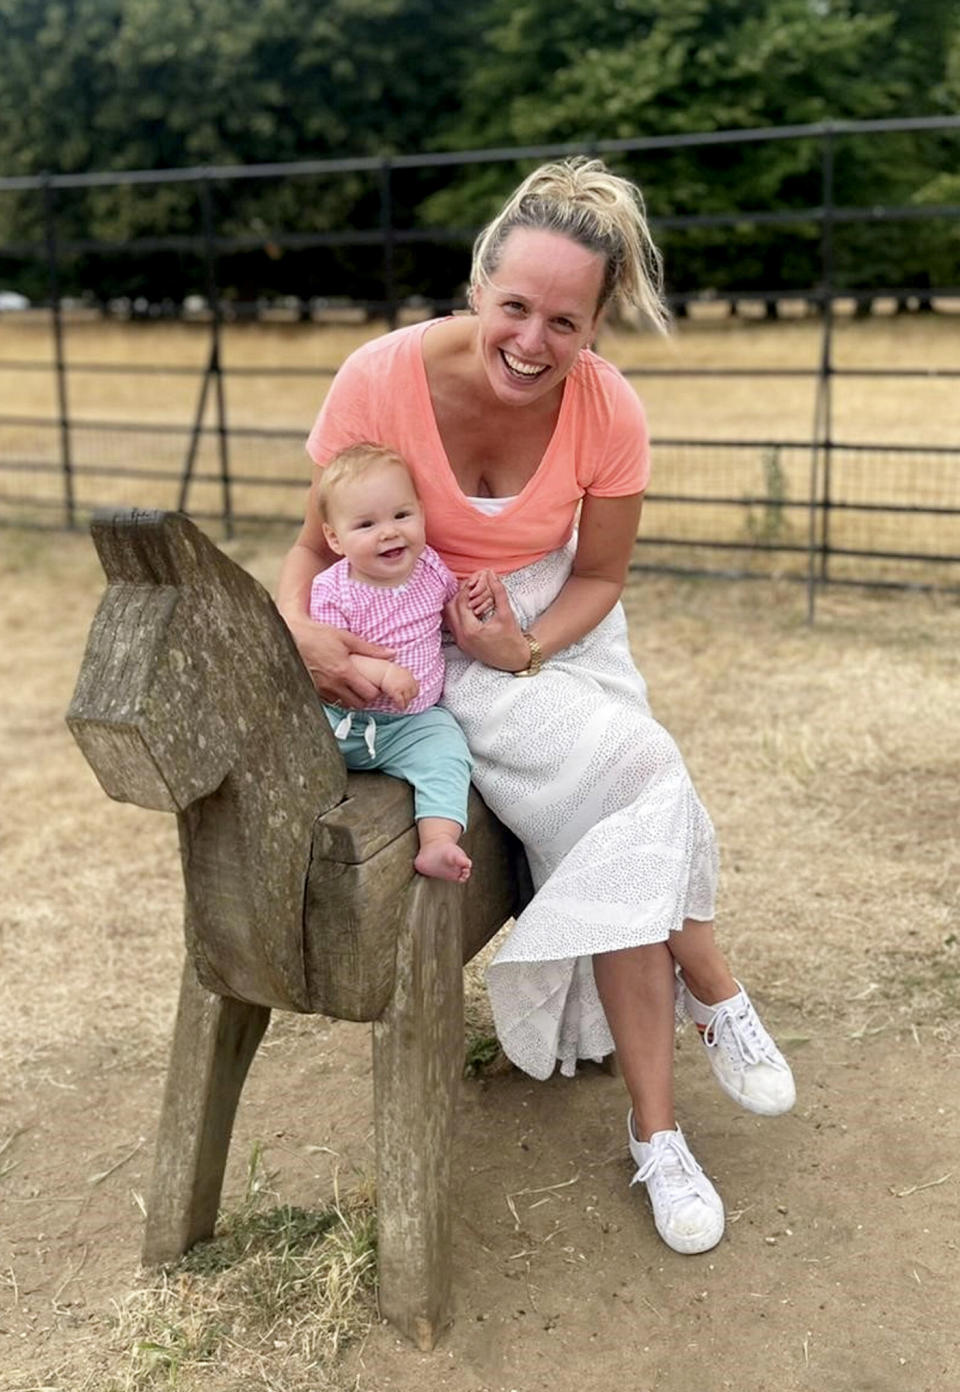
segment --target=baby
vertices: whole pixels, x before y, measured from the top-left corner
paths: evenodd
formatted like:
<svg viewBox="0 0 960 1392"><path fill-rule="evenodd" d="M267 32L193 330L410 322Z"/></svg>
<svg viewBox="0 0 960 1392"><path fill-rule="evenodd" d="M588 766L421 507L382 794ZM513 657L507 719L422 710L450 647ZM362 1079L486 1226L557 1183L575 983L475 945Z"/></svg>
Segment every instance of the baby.
<svg viewBox="0 0 960 1392"><path fill-rule="evenodd" d="M342 559L314 577L309 612L315 621L343 629L395 652L396 661L351 654L350 661L382 694L361 712L327 704L326 711L348 768L383 770L412 784L420 848L413 865L423 875L464 882L470 875L471 861L458 842L466 823L472 762L464 735L452 715L437 705L445 678L440 636L443 609L458 591L458 581L426 541L423 509L404 459L386 447L364 442L339 452L322 472L317 494L325 539L330 549ZM481 616L494 602L485 576L482 572L468 581L471 608Z"/></svg>

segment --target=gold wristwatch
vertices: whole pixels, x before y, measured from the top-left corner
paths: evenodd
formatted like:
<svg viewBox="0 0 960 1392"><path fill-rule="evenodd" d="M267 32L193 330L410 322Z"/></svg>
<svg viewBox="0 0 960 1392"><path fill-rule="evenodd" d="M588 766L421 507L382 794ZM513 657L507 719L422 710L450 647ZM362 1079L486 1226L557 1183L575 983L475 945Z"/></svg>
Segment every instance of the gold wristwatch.
<svg viewBox="0 0 960 1392"><path fill-rule="evenodd" d="M525 668L513 673L514 676L520 678L536 676L540 671L543 664L543 655L540 645L535 637L529 631L523 630L522 635L529 646L530 654L529 663Z"/></svg>

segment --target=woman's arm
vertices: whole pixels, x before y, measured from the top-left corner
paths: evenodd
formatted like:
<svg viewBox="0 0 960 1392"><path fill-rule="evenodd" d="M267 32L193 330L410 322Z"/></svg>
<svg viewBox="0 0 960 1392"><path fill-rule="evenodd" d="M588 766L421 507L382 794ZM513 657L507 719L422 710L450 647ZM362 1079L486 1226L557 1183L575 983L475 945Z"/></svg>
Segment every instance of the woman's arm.
<svg viewBox="0 0 960 1392"><path fill-rule="evenodd" d="M577 549L571 574L552 604L539 616L529 630L539 643L544 660L586 635L608 614L621 595L639 524L643 494L612 498L584 497L581 511ZM492 577L495 612L485 623L472 613L468 594L462 589L448 608L448 621L458 646L472 658L505 671L522 671L530 662L530 648L514 617L501 582Z"/></svg>
<svg viewBox="0 0 960 1392"><path fill-rule="evenodd" d="M305 519L298 538L282 563L276 594L277 607L292 635L295 643L321 697L331 703L354 708L370 705L379 691L350 660L350 653L390 659L393 655L390 650L356 637L345 630L315 623L309 616L309 599L313 577L338 559L325 544L313 484L309 492Z"/></svg>
<svg viewBox="0 0 960 1392"><path fill-rule="evenodd" d="M311 485L308 493L304 520L297 538L281 565L276 594L277 607L289 626L308 614L310 591L314 576L334 563L337 558L328 548L324 536L316 496L316 480Z"/></svg>

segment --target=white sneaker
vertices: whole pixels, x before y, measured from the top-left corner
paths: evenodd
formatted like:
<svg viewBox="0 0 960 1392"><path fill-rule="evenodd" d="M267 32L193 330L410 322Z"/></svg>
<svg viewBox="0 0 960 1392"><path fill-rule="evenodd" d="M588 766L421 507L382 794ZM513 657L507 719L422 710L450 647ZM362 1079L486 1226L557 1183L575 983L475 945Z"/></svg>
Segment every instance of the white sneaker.
<svg viewBox="0 0 960 1392"><path fill-rule="evenodd" d="M698 1028L714 1074L722 1089L747 1110L760 1115L774 1116L787 1112L794 1106L796 1095L794 1080L789 1066L760 1020L742 985L737 995L714 1005L703 1004L684 985L683 992L686 1009Z"/></svg>
<svg viewBox="0 0 960 1392"><path fill-rule="evenodd" d="M724 1208L718 1193L690 1152L680 1128L653 1133L648 1143L638 1140L635 1133L633 1110L628 1114L628 1138L631 1155L639 1167L630 1185L645 1182L653 1211L655 1226L663 1241L676 1252L686 1254L705 1252L716 1246L724 1232Z"/></svg>

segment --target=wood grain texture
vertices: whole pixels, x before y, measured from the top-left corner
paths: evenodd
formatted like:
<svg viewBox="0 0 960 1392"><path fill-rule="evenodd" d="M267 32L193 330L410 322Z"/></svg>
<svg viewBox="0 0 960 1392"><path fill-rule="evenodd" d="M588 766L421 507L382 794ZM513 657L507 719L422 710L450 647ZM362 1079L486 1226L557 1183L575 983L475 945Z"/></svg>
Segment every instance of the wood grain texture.
<svg viewBox="0 0 960 1392"><path fill-rule="evenodd" d="M92 530L110 584L93 623L67 722L110 796L178 812L187 904L185 925L188 946L201 981L212 990L254 1003L302 1011L311 1009L304 960L304 895L316 818L340 802L346 787L345 768L320 703L287 630L266 591L181 515L132 513L97 522Z"/></svg>
<svg viewBox="0 0 960 1392"><path fill-rule="evenodd" d="M396 983L391 1002L373 1029L374 1093L378 1207L378 1252L381 1312L421 1349L431 1349L449 1315L451 1244L450 1166L455 1112L463 1065L463 993L459 885L418 877L407 893L398 935Z"/></svg>
<svg viewBox="0 0 960 1392"><path fill-rule="evenodd" d="M269 1021L270 1010L212 994L198 984L190 959L185 963L155 1153L153 1176L142 1255L145 1265L173 1262L195 1243L212 1235L216 1222L226 1160L237 1105L247 1072Z"/></svg>
<svg viewBox="0 0 960 1392"><path fill-rule="evenodd" d="M306 901L306 957L312 1009L343 1019L374 1020L383 1012L392 993L398 919L403 893L416 880L413 864L417 846L410 786L383 774L350 774L345 801L317 821ZM468 828L462 843L474 862L470 881L458 887L456 911L462 919L461 936L465 963L529 900L531 890L526 860L519 842L496 821L476 791L471 789Z"/></svg>
<svg viewBox="0 0 960 1392"><path fill-rule="evenodd" d="M273 1007L374 1022L374 1080L382 1312L422 1348L431 1348L448 1315L450 1284L450 1154L463 1053L462 967L532 895L523 850L472 791L465 845L474 862L467 885L423 879L412 868L417 845L411 788L383 774L347 774L323 709L286 628L266 592L180 515L129 513L98 521L92 530L109 583L91 628L67 723L109 796L177 814L184 881L187 955L159 1133L143 1255L146 1263L173 1261L214 1228L232 1125L241 1088Z"/></svg>
<svg viewBox="0 0 960 1392"><path fill-rule="evenodd" d="M397 933L406 893L415 876L413 861L419 841L411 817L403 833L361 864L319 859L312 860L306 895L306 917L305 958L312 1010L339 1018L354 1020L374 1020L387 1005L394 988ZM376 801L371 799L370 813L376 816Z"/></svg>
<svg viewBox="0 0 960 1392"><path fill-rule="evenodd" d="M348 772L344 799L324 815L314 831L314 858L345 864L358 864L368 860L414 825L412 789L405 782L379 772Z"/></svg>
<svg viewBox="0 0 960 1392"><path fill-rule="evenodd" d="M463 887L462 916L463 963L468 962L512 916L518 914L531 898L533 893L527 861L521 844L491 813L476 790L472 788L469 805L469 827L462 841L473 862L471 877Z"/></svg>

